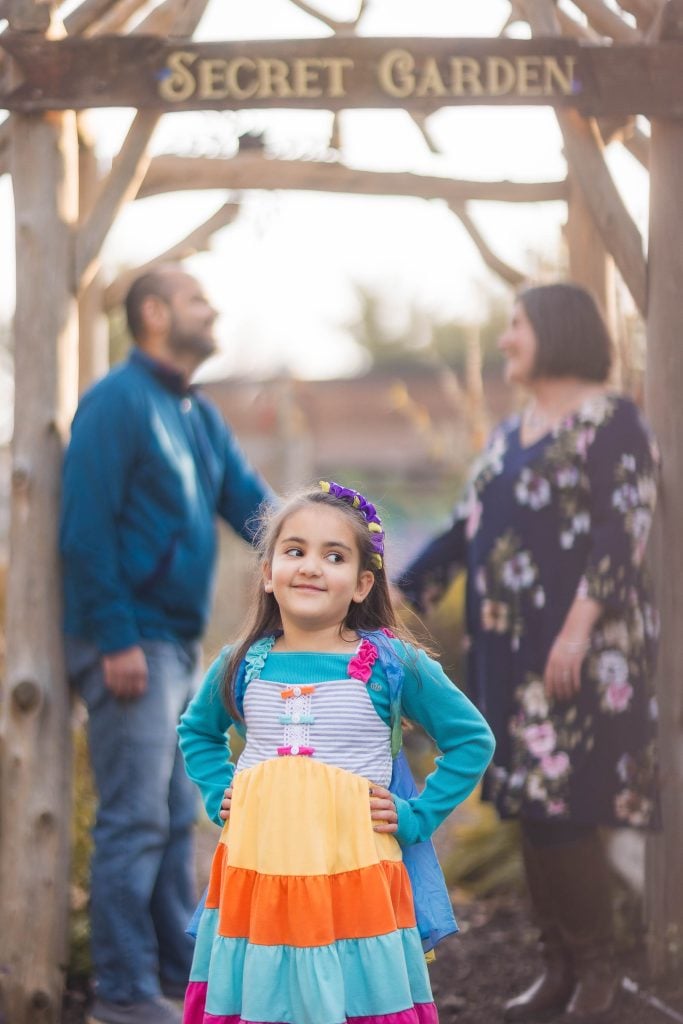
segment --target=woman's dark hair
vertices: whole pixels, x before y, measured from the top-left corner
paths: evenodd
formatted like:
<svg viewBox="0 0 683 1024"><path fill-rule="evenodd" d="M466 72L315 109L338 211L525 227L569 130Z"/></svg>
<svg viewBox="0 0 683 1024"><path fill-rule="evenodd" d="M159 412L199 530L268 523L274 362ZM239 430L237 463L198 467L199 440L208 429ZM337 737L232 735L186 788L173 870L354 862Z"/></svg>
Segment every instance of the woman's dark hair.
<svg viewBox="0 0 683 1024"><path fill-rule="evenodd" d="M279 606L272 592L264 591L261 569L271 562L276 543L286 520L297 511L310 505L322 505L333 508L346 518L354 533L359 555L359 572L371 570L375 578L370 592L361 603L352 602L340 629L373 631L386 627L403 641L415 643L415 639L409 631L399 623L392 604L385 567L377 569L372 560L375 550L372 544L372 535L363 514L346 501L318 488L312 488L294 495L281 506L264 510L257 528L255 541L259 554L259 569L253 581L252 611L246 625L226 661L220 684L224 703L234 720L239 720L241 715L236 705L235 685L238 669L250 646L264 636L271 635L282 628Z"/></svg>
<svg viewBox="0 0 683 1024"><path fill-rule="evenodd" d="M613 344L602 316L594 299L586 289L573 283L557 283L527 288L516 296L521 303L534 331L537 343L534 377L574 377L602 383L609 378L613 357Z"/></svg>

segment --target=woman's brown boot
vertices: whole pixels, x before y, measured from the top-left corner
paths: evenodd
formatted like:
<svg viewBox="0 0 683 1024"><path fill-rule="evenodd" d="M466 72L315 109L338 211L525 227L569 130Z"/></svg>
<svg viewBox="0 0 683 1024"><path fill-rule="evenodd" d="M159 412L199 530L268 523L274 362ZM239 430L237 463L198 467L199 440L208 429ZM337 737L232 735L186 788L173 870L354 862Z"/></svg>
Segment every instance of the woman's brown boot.
<svg viewBox="0 0 683 1024"><path fill-rule="evenodd" d="M592 1024L612 1010L619 992L619 976L614 955L611 892L611 875L600 837L596 829L585 837L571 843L553 848L552 854L556 884L556 900L558 911L558 921L565 942L571 953L577 983L566 1008L566 1020L578 1024Z"/></svg>
<svg viewBox="0 0 683 1024"><path fill-rule="evenodd" d="M556 922L552 882L547 873L547 866L538 847L531 845L523 834L522 849L526 878L534 920L541 930L539 948L543 963L543 970L537 979L522 993L505 1004L503 1014L506 1021L513 1022L547 1018L563 1009L572 993L575 982L571 960Z"/></svg>
<svg viewBox="0 0 683 1024"><path fill-rule="evenodd" d="M564 948L557 942L546 941L542 938L539 946L543 962L543 971L526 990L505 1004L503 1014L505 1020L511 1022L519 1021L540 1020L562 1012L574 989L575 981L571 963Z"/></svg>

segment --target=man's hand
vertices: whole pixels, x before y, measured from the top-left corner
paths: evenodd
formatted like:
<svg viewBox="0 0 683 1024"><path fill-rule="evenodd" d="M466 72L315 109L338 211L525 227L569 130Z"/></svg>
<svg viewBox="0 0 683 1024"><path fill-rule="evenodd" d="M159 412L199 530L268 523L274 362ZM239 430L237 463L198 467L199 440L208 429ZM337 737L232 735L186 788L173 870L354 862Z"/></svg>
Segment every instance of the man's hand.
<svg viewBox="0 0 683 1024"><path fill-rule="evenodd" d="M144 693L147 687L148 672L146 659L143 649L139 646L134 646L124 650L102 656L102 662L105 684L118 699L137 699Z"/></svg>

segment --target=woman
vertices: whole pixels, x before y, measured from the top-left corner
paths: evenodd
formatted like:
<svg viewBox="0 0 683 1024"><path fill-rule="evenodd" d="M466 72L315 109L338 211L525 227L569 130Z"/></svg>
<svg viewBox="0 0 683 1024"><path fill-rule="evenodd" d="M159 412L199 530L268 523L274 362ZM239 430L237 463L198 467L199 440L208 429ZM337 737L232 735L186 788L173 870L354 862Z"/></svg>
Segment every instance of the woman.
<svg viewBox="0 0 683 1024"><path fill-rule="evenodd" d="M525 871L534 914L540 927L544 971L528 990L505 1006L506 1020L523 1020L565 1010L570 1021L587 1021L612 1007L618 988L613 952L609 873L597 826L657 827L655 705L650 686L657 628L642 561L655 501L656 448L633 402L606 389L611 363L611 341L594 301L586 291L569 283L529 288L520 295L501 341L507 382L522 385L530 395L523 413L499 425L475 468L466 497L450 529L427 546L397 583L418 609L435 587L444 587L457 564L467 566L467 625L471 643L469 687L496 736L497 751L485 782L484 797L495 801L503 817L520 817Z"/></svg>

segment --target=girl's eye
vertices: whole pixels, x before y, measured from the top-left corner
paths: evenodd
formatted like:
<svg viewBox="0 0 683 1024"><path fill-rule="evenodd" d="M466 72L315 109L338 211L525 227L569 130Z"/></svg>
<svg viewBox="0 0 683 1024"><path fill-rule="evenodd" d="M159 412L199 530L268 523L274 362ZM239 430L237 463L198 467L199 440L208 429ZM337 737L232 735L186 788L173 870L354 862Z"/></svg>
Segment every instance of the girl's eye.
<svg viewBox="0 0 683 1024"><path fill-rule="evenodd" d="M336 552L330 552L327 556L328 560L329 560L334 564L339 564L344 561L343 557L340 553Z"/></svg>
<svg viewBox="0 0 683 1024"><path fill-rule="evenodd" d="M300 557L302 554L302 550L297 547L291 547L293 548L286 549L285 552L286 555L296 557Z"/></svg>

